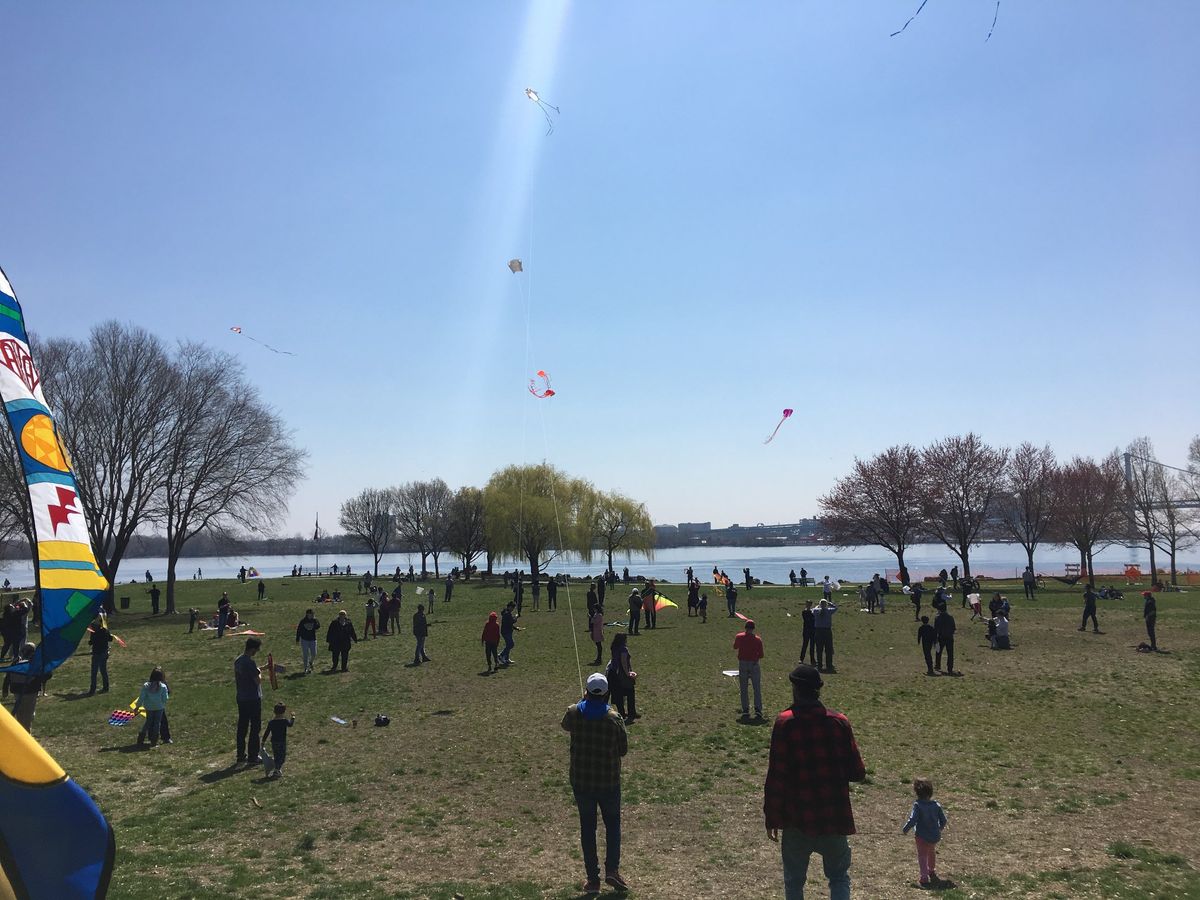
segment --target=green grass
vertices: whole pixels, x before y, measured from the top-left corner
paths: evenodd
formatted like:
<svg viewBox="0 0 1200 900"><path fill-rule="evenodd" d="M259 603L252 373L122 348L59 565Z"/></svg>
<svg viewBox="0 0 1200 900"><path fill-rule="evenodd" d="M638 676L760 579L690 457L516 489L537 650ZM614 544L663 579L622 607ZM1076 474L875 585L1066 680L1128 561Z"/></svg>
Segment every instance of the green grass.
<svg viewBox="0 0 1200 900"><path fill-rule="evenodd" d="M158 900L165 897L574 898L582 876L575 814L566 780L566 740L557 723L579 690L573 638L586 664L595 649L582 633L584 589L573 585L574 635L563 591L557 612L526 610L511 670L485 678L479 638L486 615L508 599L501 587L459 584L452 604L437 603L428 644L432 664L411 669L413 588L406 584L403 634L357 644L347 674L301 676L293 626L319 587L339 585L358 628L363 608L351 579L268 581L271 601L254 602L252 584L184 582L178 604L209 610L226 587L236 606L288 671L263 705L282 699L299 717L290 739L287 778L265 783L260 769L230 773L235 718L231 665L243 639L186 633L186 617L151 617L142 587L120 587L135 606L112 623L129 647L113 650L113 693L87 698L87 658L82 654L56 674L38 711L35 733L68 771L97 797L117 832L113 897ZM1080 602L1074 591L1049 589L1029 604L1008 584L1014 603L1012 653L986 650L982 627L958 614L960 679L924 677L909 606L895 594L885 616L861 615L848 595L835 621L838 674L828 677L823 699L850 716L870 772L869 782L852 788L858 826L853 873L856 896L887 898L916 893L912 842L899 834L917 774L932 777L951 823L940 851L939 873L957 884L942 897L1200 897L1195 831L1200 803L1200 616L1191 593L1159 599L1160 655L1139 654L1140 602L1100 602L1103 635L1076 632ZM624 781L624 871L639 896L676 898L780 895L779 851L763 835L760 798L771 728L739 725L736 681L720 673L731 666L734 625L715 601L707 625L672 609L659 615L660 629L630 639L644 719L632 727ZM789 703L786 674L799 651L802 600L818 592L780 587L741 593L741 607L755 618L766 644L764 690L770 711ZM109 711L132 700L153 663L168 671L175 745L132 751L135 732L106 725ZM370 727L377 711L392 717L390 728ZM682 604L683 590L664 585L666 594ZM818 897L819 866L813 865L810 886ZM336 726L333 715L358 721L357 727Z"/></svg>

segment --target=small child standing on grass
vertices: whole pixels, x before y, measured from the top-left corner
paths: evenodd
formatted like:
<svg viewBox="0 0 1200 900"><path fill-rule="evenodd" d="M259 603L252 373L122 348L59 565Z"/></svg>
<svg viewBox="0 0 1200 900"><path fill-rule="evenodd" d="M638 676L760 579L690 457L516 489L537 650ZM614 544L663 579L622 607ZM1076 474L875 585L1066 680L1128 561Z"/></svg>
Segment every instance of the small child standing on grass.
<svg viewBox="0 0 1200 900"><path fill-rule="evenodd" d="M373 593L365 604L366 616L363 639L365 640L368 632L373 636L378 637L376 626L376 611L379 605Z"/></svg>
<svg viewBox="0 0 1200 900"><path fill-rule="evenodd" d="M262 737L263 745L270 739L275 767L268 777L275 778L281 777L287 751L287 730L294 725L295 715L285 718L287 711L286 705L278 702L274 707L274 718L268 722Z"/></svg>
<svg viewBox="0 0 1200 900"><path fill-rule="evenodd" d="M902 830L906 834L915 827L915 841L920 873L920 886L925 887L938 884L939 880L936 871L936 846L947 823L946 816L940 804L933 800L933 784L929 779L916 778L912 786L917 798L913 805L910 815Z"/></svg>
<svg viewBox="0 0 1200 900"><path fill-rule="evenodd" d="M707 616L708 598L706 593L702 593L699 600L698 607L699 614L703 623L707 623Z"/></svg>

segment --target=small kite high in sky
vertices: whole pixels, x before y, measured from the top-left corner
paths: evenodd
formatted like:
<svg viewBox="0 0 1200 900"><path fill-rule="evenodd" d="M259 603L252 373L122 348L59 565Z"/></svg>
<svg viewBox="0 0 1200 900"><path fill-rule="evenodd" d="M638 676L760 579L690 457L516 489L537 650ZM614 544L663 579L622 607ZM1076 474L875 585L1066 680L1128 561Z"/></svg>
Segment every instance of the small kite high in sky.
<svg viewBox="0 0 1200 900"><path fill-rule="evenodd" d="M545 388L538 388L535 377L530 379L528 389L531 394L539 399L543 399L555 396L555 391L551 389L549 377L547 373L543 370L538 370L537 377L542 379Z"/></svg>
<svg viewBox="0 0 1200 900"><path fill-rule="evenodd" d="M514 258L509 261L507 265L511 272L515 274L523 272L523 265L521 259Z"/></svg>
<svg viewBox="0 0 1200 900"><path fill-rule="evenodd" d="M537 92L532 88L525 88L525 95L538 106L542 110L548 125L547 135L553 132L554 122L550 112L553 111L555 115L559 114L559 108L548 103L542 100Z"/></svg>
<svg viewBox="0 0 1200 900"><path fill-rule="evenodd" d="M243 329L239 326L232 326L229 331L242 336L277 354L284 355L295 355L292 351L280 350L256 339L251 336L244 333Z"/></svg>
<svg viewBox="0 0 1200 900"><path fill-rule="evenodd" d="M772 432L764 442L764 444L769 444L775 437L783 423L785 421L793 414L793 409L787 408L782 411L782 417Z"/></svg>
<svg viewBox="0 0 1200 900"><path fill-rule="evenodd" d="M922 0L916 11L904 24L898 31L892 33L890 36L894 37L904 32L911 23L922 11L928 0ZM986 43L991 37L998 19L998 15L1000 4L1000 0L996 0L993 22L992 22L985 40Z"/></svg>

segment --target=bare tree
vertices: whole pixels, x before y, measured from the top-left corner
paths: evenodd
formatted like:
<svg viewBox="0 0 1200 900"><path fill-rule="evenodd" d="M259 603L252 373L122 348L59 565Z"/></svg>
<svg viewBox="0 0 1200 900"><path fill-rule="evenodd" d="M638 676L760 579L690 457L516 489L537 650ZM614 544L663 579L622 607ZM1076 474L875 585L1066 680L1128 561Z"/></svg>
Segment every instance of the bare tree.
<svg viewBox="0 0 1200 900"><path fill-rule="evenodd" d="M593 548L598 547L604 551L607 562L607 571L613 571L613 554L620 552L641 554L649 558L653 556L654 540L653 525L645 506L617 492L601 492L592 490L588 494L582 510L582 520L591 528L593 535L586 552L582 554L583 562L590 562Z"/></svg>
<svg viewBox="0 0 1200 900"><path fill-rule="evenodd" d="M378 578L380 562L396 532L395 521L393 513L394 494L392 490L368 488L343 503L340 508L339 523L343 529L363 542L372 554L374 562L374 575Z"/></svg>
<svg viewBox="0 0 1200 900"><path fill-rule="evenodd" d="M1094 586L1093 554L1110 542L1124 536L1127 521L1123 505L1125 497L1125 480L1115 451L1099 463L1091 459L1077 457L1056 471L1055 478L1054 534L1057 542L1073 545L1080 553L1081 564L1086 570L1088 583Z"/></svg>
<svg viewBox="0 0 1200 900"><path fill-rule="evenodd" d="M21 539L25 541L25 552L33 559L35 552L35 540L31 529L32 523L29 512L28 489L17 453L11 428L6 424L0 424L0 502L0 545Z"/></svg>
<svg viewBox="0 0 1200 900"><path fill-rule="evenodd" d="M977 543L1002 484L1008 451L990 447L976 434L970 433L965 436L951 437L931 445L922 452L921 499L928 526L935 536L957 555L963 565L963 578L970 578L970 548Z"/></svg>
<svg viewBox="0 0 1200 900"><path fill-rule="evenodd" d="M1191 500L1190 486L1186 475L1172 474L1163 479L1161 499L1154 512L1157 520L1155 530L1157 535L1156 544L1168 557L1170 562L1170 578L1173 585L1178 584L1177 555L1180 550L1195 545L1200 539L1200 522L1198 522L1195 508L1184 504Z"/></svg>
<svg viewBox="0 0 1200 900"><path fill-rule="evenodd" d="M421 578L425 578L427 574L427 560L432 554L435 566L434 575L439 577L438 564L439 555L446 549L447 515L451 494L449 487L441 478L408 483L395 489L395 512L398 531L402 539L417 549L421 556Z"/></svg>
<svg viewBox="0 0 1200 900"><path fill-rule="evenodd" d="M821 524L835 546L844 547L868 544L883 547L896 556L902 580L907 584L908 576L904 555L907 548L919 539L925 517L921 502L921 455L910 444L890 448L868 460L856 459L851 473L837 482L829 493L818 501L822 509Z"/></svg>
<svg viewBox="0 0 1200 900"><path fill-rule="evenodd" d="M197 343L181 344L174 365L173 389L166 412L171 427L164 450L167 464L159 507L152 515L165 527L167 540L167 614L175 613L176 566L187 542L203 531L244 531L265 529L278 522L289 496L303 473L304 452L296 447L281 418L263 403L235 358Z"/></svg>
<svg viewBox="0 0 1200 900"><path fill-rule="evenodd" d="M173 428L171 410L178 377L160 340L140 327L109 321L93 328L87 342L60 339L48 341L41 353L45 392L72 459L82 502L86 509L97 563L109 582L113 583L133 533L148 523L163 488L171 456L167 450Z"/></svg>
<svg viewBox="0 0 1200 900"><path fill-rule="evenodd" d="M448 512L448 523L446 537L448 548L462 559L463 577L469 581L474 558L484 551L486 536L485 514L483 490L473 487L463 487L456 492L450 502Z"/></svg>
<svg viewBox="0 0 1200 900"><path fill-rule="evenodd" d="M1147 437L1140 437L1130 443L1125 452L1125 492L1126 512L1130 533L1142 544L1148 548L1150 569L1152 580L1157 578L1157 571L1155 553L1161 520L1157 508L1166 495L1166 484L1163 466L1156 460L1152 441Z"/></svg>
<svg viewBox="0 0 1200 900"><path fill-rule="evenodd" d="M1058 464L1049 445L1039 448L1026 441L1016 448L1007 465L1002 492L997 501L997 512L1003 529L1026 550L1029 568L1033 571L1035 549L1046 537L1051 526L1054 496L1054 473Z"/></svg>

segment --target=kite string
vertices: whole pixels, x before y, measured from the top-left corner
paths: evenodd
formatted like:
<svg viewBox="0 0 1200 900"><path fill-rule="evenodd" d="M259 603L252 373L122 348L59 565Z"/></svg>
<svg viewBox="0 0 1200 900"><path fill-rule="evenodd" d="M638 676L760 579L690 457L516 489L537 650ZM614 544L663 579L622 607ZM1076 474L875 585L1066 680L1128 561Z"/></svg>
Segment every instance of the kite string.
<svg viewBox="0 0 1200 900"><path fill-rule="evenodd" d="M902 33L921 12L928 1L929 0L922 0L922 1L916 11L905 23L898 31L892 33L890 36L894 37Z"/></svg>

